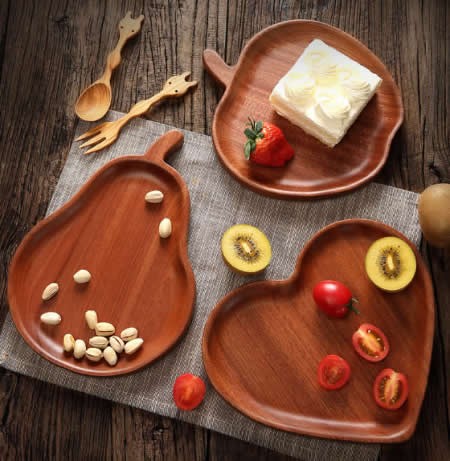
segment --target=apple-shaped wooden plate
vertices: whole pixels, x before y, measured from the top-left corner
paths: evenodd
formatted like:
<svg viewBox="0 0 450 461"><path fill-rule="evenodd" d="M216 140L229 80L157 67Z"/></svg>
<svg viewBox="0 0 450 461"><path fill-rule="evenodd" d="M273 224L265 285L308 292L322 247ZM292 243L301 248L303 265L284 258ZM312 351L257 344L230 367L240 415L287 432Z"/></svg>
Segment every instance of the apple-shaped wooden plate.
<svg viewBox="0 0 450 461"><path fill-rule="evenodd" d="M17 329L32 348L51 362L78 373L99 376L117 375L131 372L150 364L175 344L189 325L192 314L195 295L195 281L187 253L187 240L190 206L188 190L181 176L164 161L165 156L182 146L183 134L172 130L158 139L144 156L126 156L113 160L100 169L68 203L35 226L26 236L15 253L9 272L8 295L10 310ZM120 354L116 367L111 367L103 360L95 364L86 359L78 360L63 351L62 341L65 332L86 341L96 333L88 329L83 315L88 308L98 312L99 321L112 322L118 335L125 328L135 326L145 344L133 355ZM40 323L40 314L53 310L61 314L62 322L55 327ZM170 217L173 225L172 235L165 240L159 237L159 223L165 217ZM74 282L73 274L80 269L87 269L93 276L88 284L79 285ZM50 300L42 301L41 296L44 288L51 282L59 283L59 292ZM164 192L164 200L158 204L147 203L143 198L150 189Z"/></svg>
<svg viewBox="0 0 450 461"><path fill-rule="evenodd" d="M414 431L425 391L429 370L434 328L434 303L431 279L420 255L412 243L401 233L381 223L368 220L351 219L332 224L317 233L304 248L300 255L294 272L289 279L281 281L268 280L244 285L225 296L215 307L207 321L203 338L203 358L207 373L214 387L230 404L254 420L279 429L314 436L365 442L399 442L408 439ZM365 273L364 261L367 250L373 241L384 236L398 236L410 245L417 259L417 271L411 284L401 292L392 293L383 292L370 282ZM359 300L360 315L349 313L345 319L331 319L317 308L312 297L312 289L317 282L326 279L339 280L347 285ZM409 399L398 411L390 411L379 408L373 397L372 388L376 376L383 368L392 368L405 374L409 381ZM352 348L352 335L363 322L377 325L387 336L390 343L390 353L381 363L371 363L361 358ZM340 391L327 391L318 384L318 364L327 354L337 354L349 362L352 372L350 380Z"/></svg>
<svg viewBox="0 0 450 461"><path fill-rule="evenodd" d="M259 193L285 199L296 199L329 196L351 190L371 180L381 169L386 161L393 136L403 120L403 108L400 93L391 75L384 65L371 51L355 38L336 28L320 22L301 20L294 20L276 24L258 33L247 43L236 65L229 67L213 50L205 50L203 56L205 68L226 90L216 110L212 128L213 141L219 158L227 170L244 185ZM277 82L288 71L311 41L316 38L320 39L366 67L384 79L375 95L360 115L341 142L333 148L328 147L282 117L273 110L269 102L269 96ZM281 128L296 153L294 158L283 167L275 168L259 166L245 160L243 150L245 139L243 132L249 116L274 123Z"/></svg>

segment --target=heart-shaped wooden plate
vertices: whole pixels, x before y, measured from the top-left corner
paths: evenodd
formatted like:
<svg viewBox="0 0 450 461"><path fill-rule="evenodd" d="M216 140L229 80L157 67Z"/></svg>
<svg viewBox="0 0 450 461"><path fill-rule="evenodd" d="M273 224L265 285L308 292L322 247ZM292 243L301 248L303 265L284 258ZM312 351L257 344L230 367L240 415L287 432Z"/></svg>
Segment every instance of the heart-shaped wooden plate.
<svg viewBox="0 0 450 461"><path fill-rule="evenodd" d="M410 437L416 425L426 386L429 370L434 328L434 300L431 280L422 258L412 243L401 233L381 223L368 220L353 219L334 223L317 233L304 248L300 255L294 272L289 279L281 281L264 281L244 285L225 296L212 311L205 328L203 339L203 355L206 371L214 387L233 406L254 420L279 429L315 436L365 442L400 442ZM413 247L417 260L417 272L411 284L402 292L386 293L374 286L366 276L364 266L365 255L372 241L388 235L400 237ZM359 300L360 316L350 313L345 319L331 319L317 309L312 297L312 287L323 279L334 279L345 283ZM403 407L396 411L383 410L376 405L372 393L373 381L383 368L392 368L407 375L410 387L409 399ZM391 348L388 357L380 363L369 363L356 354L352 346L352 334L364 322L372 323L382 329L389 339ZM326 391L319 386L317 378L319 361L328 354L338 354L348 361L352 371L352 377L345 387L338 391Z"/></svg>
<svg viewBox="0 0 450 461"><path fill-rule="evenodd" d="M19 332L33 349L51 362L78 373L99 376L119 375L137 370L151 363L172 347L185 331L192 316L195 294L195 281L187 253L187 241L190 207L188 190L179 173L163 161L165 157L182 146L183 134L178 131L171 131L159 138L144 156L126 156L113 160L97 171L71 200L37 225L27 234L14 255L9 271L8 296L12 317ZM111 322L116 328L118 334L127 327L135 326L144 340L142 348L131 357L122 352L115 367L111 367L103 360L97 363L76 359L70 354L64 353L62 343L64 334L68 333L87 342L88 338L96 334L86 326L84 314L87 309L97 310L99 321ZM55 327L40 323L40 314L53 310L61 314L63 322ZM171 218L173 226L172 235L166 239L160 238L158 230L160 221L165 217ZM41 299L42 290L51 282L58 282L60 289L56 296L46 302ZM92 275L91 281L84 285L76 285L72 275L81 268L88 269ZM158 204L148 204L144 199L147 192L156 189L164 192L164 201Z"/></svg>
<svg viewBox="0 0 450 461"><path fill-rule="evenodd" d="M226 90L215 112L212 130L213 141L219 158L227 170L244 185L257 192L274 197L289 199L311 198L335 195L358 187L372 179L385 164L393 136L403 121L403 106L399 90L387 68L371 51L355 38L339 29L320 22L301 20L280 22L258 33L247 43L236 65L229 67L213 50L205 50L203 57L205 68ZM269 104L269 96L276 83L292 66L309 43L316 38L320 39L379 75L384 80L375 95L339 144L333 148L329 148L276 113ZM243 132L249 116L274 123L281 128L296 153L295 157L281 169L259 166L245 160L243 150L245 139Z"/></svg>

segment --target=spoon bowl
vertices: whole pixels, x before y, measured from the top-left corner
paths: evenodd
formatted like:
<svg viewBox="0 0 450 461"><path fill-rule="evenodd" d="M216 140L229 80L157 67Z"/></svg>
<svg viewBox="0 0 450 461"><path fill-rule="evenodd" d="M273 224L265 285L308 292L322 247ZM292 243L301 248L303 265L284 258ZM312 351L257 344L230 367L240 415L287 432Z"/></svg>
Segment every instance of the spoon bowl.
<svg viewBox="0 0 450 461"><path fill-rule="evenodd" d="M107 112L110 106L112 97L111 86L107 83L98 80L85 89L80 96L75 106L75 111L78 117L86 121L96 121L103 117Z"/></svg>
<svg viewBox="0 0 450 461"><path fill-rule="evenodd" d="M79 97L75 105L75 112L78 117L86 121L96 121L103 117L107 112L111 104L112 98L112 93L110 81L113 70L121 63L121 51L125 43L131 38L137 35L140 30L144 16L142 15L136 18L131 17L130 10L126 15L119 23L119 40L114 50L110 52L107 58L106 68L102 77L97 80L84 90Z"/></svg>

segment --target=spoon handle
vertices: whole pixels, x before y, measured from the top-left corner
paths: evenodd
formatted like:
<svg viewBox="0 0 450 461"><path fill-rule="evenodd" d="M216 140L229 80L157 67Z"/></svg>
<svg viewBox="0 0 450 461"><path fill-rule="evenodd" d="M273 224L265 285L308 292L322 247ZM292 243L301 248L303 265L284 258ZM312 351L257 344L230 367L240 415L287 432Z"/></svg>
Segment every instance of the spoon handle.
<svg viewBox="0 0 450 461"><path fill-rule="evenodd" d="M142 15L135 19L131 18L131 13L129 10L124 18L119 23L119 39L117 44L113 51L108 54L106 68L102 78L102 80L109 82L113 70L121 63L121 51L126 42L131 38L137 35L140 31L144 16Z"/></svg>

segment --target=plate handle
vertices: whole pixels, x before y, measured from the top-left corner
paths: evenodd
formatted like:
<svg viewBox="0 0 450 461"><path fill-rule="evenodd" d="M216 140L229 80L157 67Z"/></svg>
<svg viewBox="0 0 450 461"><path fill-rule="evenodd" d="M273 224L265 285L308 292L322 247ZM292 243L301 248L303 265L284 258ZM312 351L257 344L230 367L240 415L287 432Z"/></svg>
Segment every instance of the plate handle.
<svg viewBox="0 0 450 461"><path fill-rule="evenodd" d="M203 53L203 60L204 66L209 74L220 84L225 87L229 86L236 67L227 65L217 52L210 49L206 49Z"/></svg>
<svg viewBox="0 0 450 461"><path fill-rule="evenodd" d="M171 130L161 136L152 144L144 155L145 158L154 162L156 161L163 162L167 156L175 151L179 150L182 146L184 141L184 136L182 132L177 130Z"/></svg>

